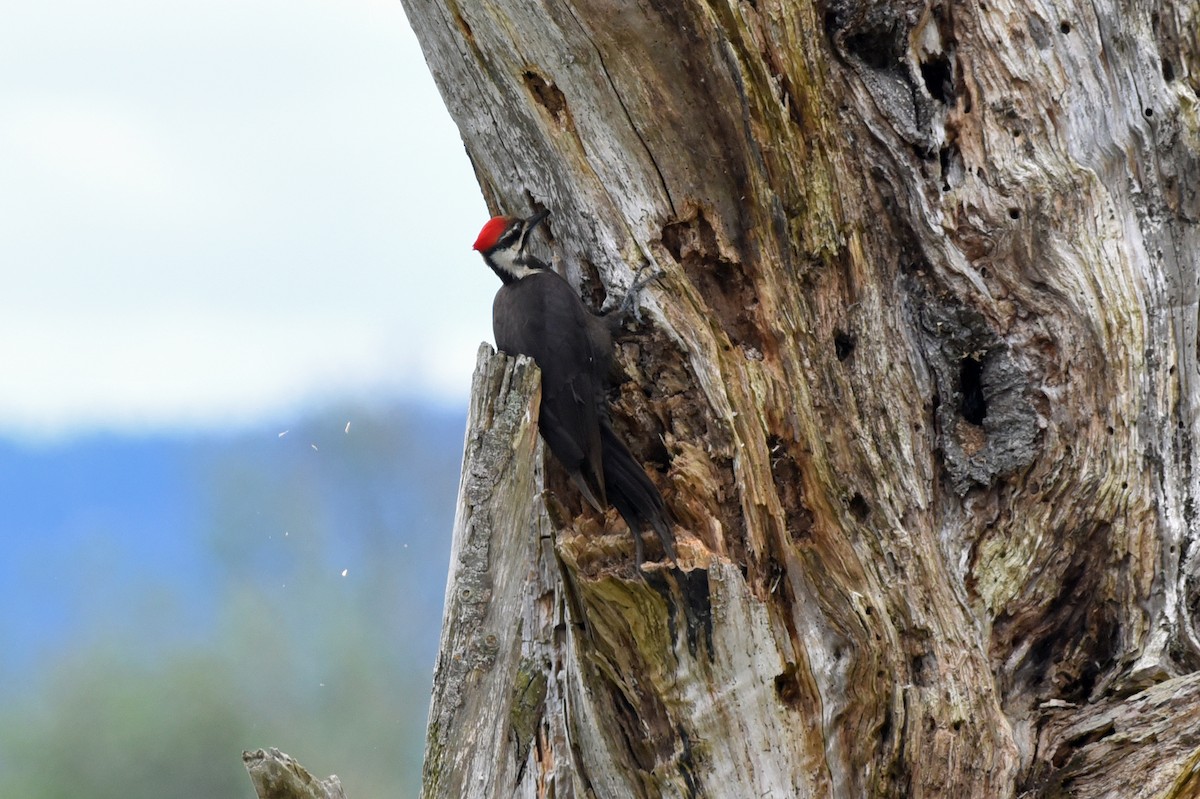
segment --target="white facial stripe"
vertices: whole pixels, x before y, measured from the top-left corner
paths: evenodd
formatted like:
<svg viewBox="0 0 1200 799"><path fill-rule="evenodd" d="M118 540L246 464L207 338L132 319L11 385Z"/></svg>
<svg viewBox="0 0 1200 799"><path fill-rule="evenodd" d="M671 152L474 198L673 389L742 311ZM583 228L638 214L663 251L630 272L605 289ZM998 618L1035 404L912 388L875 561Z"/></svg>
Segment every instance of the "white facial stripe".
<svg viewBox="0 0 1200 799"><path fill-rule="evenodd" d="M537 270L532 269L518 261L518 252L513 248L494 251L490 257L493 263L500 269L517 279L524 278Z"/></svg>

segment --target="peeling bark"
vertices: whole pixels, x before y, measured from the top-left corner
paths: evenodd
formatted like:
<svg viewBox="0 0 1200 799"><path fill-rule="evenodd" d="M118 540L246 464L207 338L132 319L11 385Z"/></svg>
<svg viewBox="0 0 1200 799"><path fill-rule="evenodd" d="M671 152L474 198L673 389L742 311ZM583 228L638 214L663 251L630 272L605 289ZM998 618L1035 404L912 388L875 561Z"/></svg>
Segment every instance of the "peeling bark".
<svg viewBox="0 0 1200 799"><path fill-rule="evenodd" d="M949 4L908 0L681 2L403 0L493 210L514 213L551 208L549 253L591 303L619 294L645 261L666 273L644 296L644 321L617 343L626 381L613 392L615 420L679 519L680 571L655 566L640 580L621 521L583 508L552 463L542 479L526 422L510 465L515 489L502 500L463 494L455 541L465 540L464 513L497 517L481 578L509 587L479 607L504 656L476 666L454 701L506 705L505 714L444 713L444 672L438 674L424 796L660 796L1133 797L1197 795L1194 674L1200 667L1200 549L1196 545L1197 315L1200 304L1200 8L1195 0ZM457 645L450 609L442 659Z"/></svg>

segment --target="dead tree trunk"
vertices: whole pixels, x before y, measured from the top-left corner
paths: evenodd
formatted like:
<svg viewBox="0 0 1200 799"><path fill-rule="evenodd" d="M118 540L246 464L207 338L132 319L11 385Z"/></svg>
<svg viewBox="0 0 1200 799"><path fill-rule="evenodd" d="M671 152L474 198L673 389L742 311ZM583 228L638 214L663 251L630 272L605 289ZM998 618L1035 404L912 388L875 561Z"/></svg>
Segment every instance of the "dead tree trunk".
<svg viewBox="0 0 1200 799"><path fill-rule="evenodd" d="M964 3L729 0L403 0L492 208L514 214L549 207L553 256L586 298L598 304L649 260L666 274L646 295L645 323L618 346L627 381L615 401L616 420L679 519L681 571L659 568L638 580L622 523L585 511L566 488L541 499L527 422L513 464L526 491L463 495L426 766L425 797L793 797L1200 797L1200 550L1197 545L1197 321L1200 268L1200 7L1196 0L968 0ZM458 597L464 574L481 586L465 626ZM473 517L492 519L487 546L473 537Z"/></svg>

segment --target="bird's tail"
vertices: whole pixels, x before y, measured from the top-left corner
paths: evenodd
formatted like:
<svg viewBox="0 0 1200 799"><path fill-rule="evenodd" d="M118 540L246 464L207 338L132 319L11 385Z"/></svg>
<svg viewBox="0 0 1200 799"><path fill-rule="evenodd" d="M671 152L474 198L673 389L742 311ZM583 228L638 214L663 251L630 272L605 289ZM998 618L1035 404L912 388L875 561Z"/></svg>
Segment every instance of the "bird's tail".
<svg viewBox="0 0 1200 799"><path fill-rule="evenodd" d="M612 429L606 418L601 423L604 482L608 499L624 519L634 537L636 566L639 570L643 561L643 547L641 533L648 527L654 530L671 562L677 563L671 517L657 488L626 446Z"/></svg>
<svg viewBox="0 0 1200 799"><path fill-rule="evenodd" d="M570 473L569 477L587 503L603 516L606 506L604 487L603 482L593 478L589 479L582 470ZM592 489L593 484L597 486L596 490Z"/></svg>

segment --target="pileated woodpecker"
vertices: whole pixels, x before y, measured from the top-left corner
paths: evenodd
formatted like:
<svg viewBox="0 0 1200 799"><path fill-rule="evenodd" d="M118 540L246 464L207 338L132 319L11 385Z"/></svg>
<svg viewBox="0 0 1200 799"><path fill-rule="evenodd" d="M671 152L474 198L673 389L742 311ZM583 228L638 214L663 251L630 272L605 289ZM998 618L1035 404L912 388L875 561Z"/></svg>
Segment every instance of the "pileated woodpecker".
<svg viewBox="0 0 1200 799"><path fill-rule="evenodd" d="M566 280L526 250L532 230L549 215L543 210L527 218L496 216L484 225L473 247L503 282L493 304L493 329L498 349L511 355L523 354L532 358L540 368L543 385L538 426L543 439L588 503L602 513L610 501L630 528L635 544L635 565L640 570L644 558L642 532L647 526L655 531L669 560L676 561L671 520L660 493L612 427L605 396L612 367L612 331L621 325L621 311L599 316L588 310Z"/></svg>

